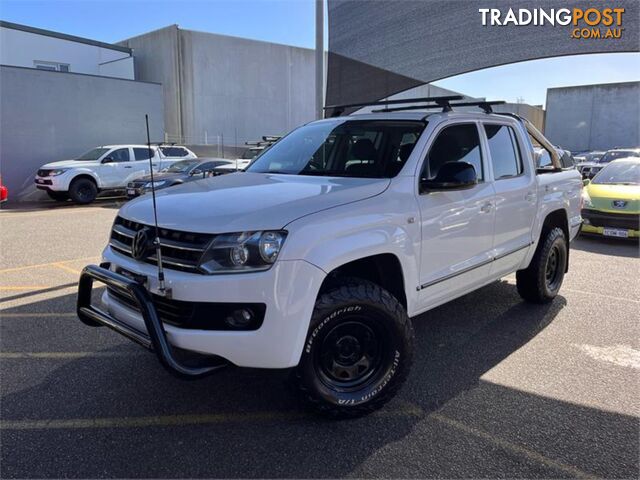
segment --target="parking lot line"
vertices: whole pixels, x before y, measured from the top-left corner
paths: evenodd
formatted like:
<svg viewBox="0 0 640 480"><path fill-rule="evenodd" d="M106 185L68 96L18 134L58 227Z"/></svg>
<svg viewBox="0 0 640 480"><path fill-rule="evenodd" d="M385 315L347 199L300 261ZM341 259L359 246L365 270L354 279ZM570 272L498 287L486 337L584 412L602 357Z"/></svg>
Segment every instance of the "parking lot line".
<svg viewBox="0 0 640 480"><path fill-rule="evenodd" d="M5 313L0 310L0 318L45 318L68 317L74 317L77 315L76 312L52 313L31 313L27 312L23 313Z"/></svg>
<svg viewBox="0 0 640 480"><path fill-rule="evenodd" d="M74 274L79 275L81 274L81 271L79 270L74 269L65 265L60 262L58 262L51 265L61 269Z"/></svg>
<svg viewBox="0 0 640 480"><path fill-rule="evenodd" d="M202 414L188 414L159 416L90 418L35 420L0 420L0 430L45 430L158 427L198 425L298 420L309 416L303 412L266 412ZM573 466L547 457L535 451L516 444L438 413L432 413L428 417L466 434L479 438L515 455L557 471L562 472L576 478L593 479L597 477ZM393 410L375 412L372 416L392 417L415 416L421 417L425 412L418 407L412 405Z"/></svg>
<svg viewBox="0 0 640 480"><path fill-rule="evenodd" d="M631 298L613 296L611 295L594 292L580 290L569 288L563 288L564 291L576 293L580 294L596 296L610 299L614 300L623 301L634 303L640 303L640 300L631 299Z"/></svg>
<svg viewBox="0 0 640 480"><path fill-rule="evenodd" d="M35 291L54 287L55 286L48 285L44 285L32 286L34 285L27 286L24 285L20 286L0 286L0 290L19 291Z"/></svg>
<svg viewBox="0 0 640 480"><path fill-rule="evenodd" d="M573 466L547 457L533 450L521 446L482 430L470 426L464 423L450 418L439 413L433 413L429 417L452 428L456 429L470 435L491 443L518 456L526 458L554 470L560 471L576 478L594 479L599 477L583 471Z"/></svg>
<svg viewBox="0 0 640 480"><path fill-rule="evenodd" d="M100 258L96 256L88 257L57 261L39 264L27 265L28 266L13 267L0 270L0 274L5 273L20 271L27 269L45 267L51 266L55 266L58 264L62 264L77 261L85 261ZM80 272L74 271L75 274Z"/></svg>

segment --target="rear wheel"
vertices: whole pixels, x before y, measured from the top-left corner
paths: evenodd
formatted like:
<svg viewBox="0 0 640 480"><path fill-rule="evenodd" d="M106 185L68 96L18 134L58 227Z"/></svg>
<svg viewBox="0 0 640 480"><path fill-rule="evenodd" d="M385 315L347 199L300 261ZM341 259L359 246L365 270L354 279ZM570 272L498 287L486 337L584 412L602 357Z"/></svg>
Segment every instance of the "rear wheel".
<svg viewBox="0 0 640 480"><path fill-rule="evenodd" d="M56 201L65 201L69 199L69 196L67 192L62 192L47 190L47 193L50 198Z"/></svg>
<svg viewBox="0 0 640 480"><path fill-rule="evenodd" d="M72 181L69 190L69 195L73 201L79 204L87 204L93 202L97 196L98 190L95 182L87 178L79 178Z"/></svg>
<svg viewBox="0 0 640 480"><path fill-rule="evenodd" d="M388 292L377 285L364 280L351 279L342 282L320 296L316 303L301 361L295 372L295 380L303 402L314 411L332 417L353 417L366 414L379 408L395 396L408 374L413 358L414 339L412 325L402 305Z"/></svg>
<svg viewBox="0 0 640 480"><path fill-rule="evenodd" d="M568 244L564 233L561 228L556 227L546 232L541 239L530 265L527 269L516 272L517 288L520 295L524 300L534 303L548 303L556 297L562 284L567 263Z"/></svg>

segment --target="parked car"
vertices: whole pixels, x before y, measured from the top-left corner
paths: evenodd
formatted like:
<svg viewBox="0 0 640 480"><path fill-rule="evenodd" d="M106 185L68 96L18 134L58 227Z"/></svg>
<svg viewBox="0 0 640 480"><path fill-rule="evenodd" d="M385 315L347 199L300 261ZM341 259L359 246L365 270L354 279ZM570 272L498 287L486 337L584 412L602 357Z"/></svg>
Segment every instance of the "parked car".
<svg viewBox="0 0 640 480"><path fill-rule="evenodd" d="M234 166L234 161L227 159L191 159L187 160L176 161L153 176L153 186L158 190L211 176L215 176L230 172L230 170L218 168L222 166ZM143 194L151 190L152 184L152 179L150 175L146 175L128 183L127 188L127 198L133 198Z"/></svg>
<svg viewBox="0 0 640 480"><path fill-rule="evenodd" d="M633 157L640 157L640 148L634 148L632 149L616 149L608 150L599 160L591 162L585 162L580 165L580 172L583 178L590 179L594 177L605 165L612 161L620 158Z"/></svg>
<svg viewBox="0 0 640 480"><path fill-rule="evenodd" d="M153 167L159 170L180 159L196 158L195 154L184 147L178 146L153 146L149 149L146 145L106 145L92 149L75 159L55 162L44 165L36 172L35 183L37 188L46 191L49 197L57 201L64 201L70 199L79 204L85 204L93 202L98 194L105 191L124 190L129 182L134 179L150 173L149 158L149 150L151 151Z"/></svg>
<svg viewBox="0 0 640 480"><path fill-rule="evenodd" d="M603 167L591 181L585 179L586 187L583 192L583 208L581 213L583 220L582 232L610 237L625 238L638 238L640 234L640 158L631 157L615 160Z"/></svg>
<svg viewBox="0 0 640 480"><path fill-rule="evenodd" d="M0 176L0 203L3 203L7 201L8 199L8 191L7 187L2 184L2 180Z"/></svg>
<svg viewBox="0 0 640 480"><path fill-rule="evenodd" d="M600 159L606 152L604 151L587 151L583 152L574 154L575 161L577 166L586 163L597 163Z"/></svg>
<svg viewBox="0 0 640 480"><path fill-rule="evenodd" d="M158 192L155 204L147 194L124 205L117 214L101 266L86 266L79 281L78 316L87 325L108 327L153 350L166 369L182 377L202 377L229 363L237 366L280 369L294 367L293 380L304 402L313 410L336 418L362 415L381 407L396 394L409 373L416 347L411 318L515 272L518 292L527 302L550 303L558 293L569 265L569 243L580 230L581 177L575 169L562 170L556 149L526 120L507 115L450 111L440 113L407 112L356 114L314 121L293 131L256 159L244 173L205 179ZM529 135L546 148L556 168L537 174ZM91 305L92 281L106 284L101 308ZM173 351L176 347L194 363L187 363ZM157 213L159 240L155 241L154 217Z"/></svg>

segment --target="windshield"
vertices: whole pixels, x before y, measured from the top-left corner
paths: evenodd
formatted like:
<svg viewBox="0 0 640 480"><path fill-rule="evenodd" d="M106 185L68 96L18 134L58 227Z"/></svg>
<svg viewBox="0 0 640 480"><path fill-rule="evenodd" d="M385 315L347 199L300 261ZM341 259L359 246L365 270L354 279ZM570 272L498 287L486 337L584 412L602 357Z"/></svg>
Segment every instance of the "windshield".
<svg viewBox="0 0 640 480"><path fill-rule="evenodd" d="M635 185L640 185L640 162L632 162L622 161L618 162L612 163L603 168L593 179L592 183L597 184L612 184Z"/></svg>
<svg viewBox="0 0 640 480"><path fill-rule="evenodd" d="M108 151L109 151L109 148L95 148L85 153L79 157L74 160L79 161L91 161L96 160L98 159Z"/></svg>
<svg viewBox="0 0 640 480"><path fill-rule="evenodd" d="M243 159L251 159L255 158L258 154L262 152L263 149L246 149L243 153L241 157Z"/></svg>
<svg viewBox="0 0 640 480"><path fill-rule="evenodd" d="M632 150L618 150L614 151L610 151L605 153L600 159L597 163L608 163L616 159L628 157L640 157L640 153L636 151Z"/></svg>
<svg viewBox="0 0 640 480"><path fill-rule="evenodd" d="M184 173L188 171L192 167L196 165L200 161L196 160L186 160L184 161L178 161L167 167L161 170L164 173Z"/></svg>
<svg viewBox="0 0 640 480"><path fill-rule="evenodd" d="M334 121L309 124L295 130L272 146L253 162L246 171L260 173L277 173L307 175L376 178L391 178L398 174L412 150L426 124L419 121L372 121L356 120L344 121Z"/></svg>

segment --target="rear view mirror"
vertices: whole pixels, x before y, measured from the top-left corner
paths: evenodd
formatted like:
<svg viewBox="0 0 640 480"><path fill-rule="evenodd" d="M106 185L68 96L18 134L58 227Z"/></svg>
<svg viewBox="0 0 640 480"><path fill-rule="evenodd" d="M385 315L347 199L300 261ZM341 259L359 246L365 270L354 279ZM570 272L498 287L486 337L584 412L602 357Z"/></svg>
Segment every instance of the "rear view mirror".
<svg viewBox="0 0 640 480"><path fill-rule="evenodd" d="M420 188L421 192L436 190L445 190L466 189L471 188L477 184L477 176L474 166L466 162L448 162L441 166L435 178L431 179L420 179Z"/></svg>

